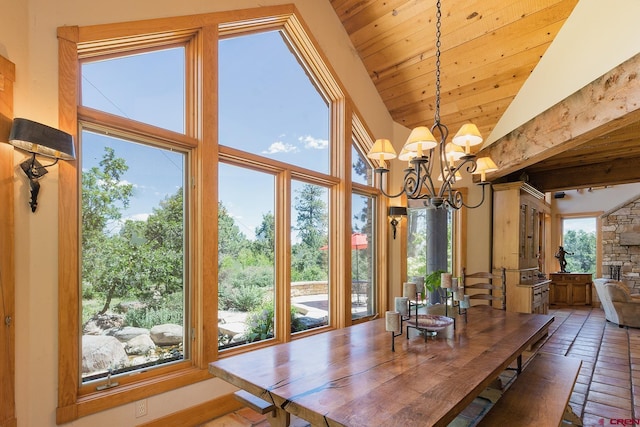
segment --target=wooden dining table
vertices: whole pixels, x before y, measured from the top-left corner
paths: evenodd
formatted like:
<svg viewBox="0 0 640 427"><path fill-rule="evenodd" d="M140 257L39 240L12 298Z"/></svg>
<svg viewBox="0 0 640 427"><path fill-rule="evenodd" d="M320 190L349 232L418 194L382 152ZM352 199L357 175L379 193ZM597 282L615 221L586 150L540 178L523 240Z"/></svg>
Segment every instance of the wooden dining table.
<svg viewBox="0 0 640 427"><path fill-rule="evenodd" d="M274 405L276 409L268 421L274 426L288 426L291 413L316 426L446 426L529 347L546 334L554 317L546 315L509 312L485 306L476 306L469 309L466 318L458 317L455 323L433 337L413 336L408 340L406 328L403 335L395 338L395 351L392 351L392 333L385 330L385 319L378 319L221 359L209 364L210 373Z"/></svg>

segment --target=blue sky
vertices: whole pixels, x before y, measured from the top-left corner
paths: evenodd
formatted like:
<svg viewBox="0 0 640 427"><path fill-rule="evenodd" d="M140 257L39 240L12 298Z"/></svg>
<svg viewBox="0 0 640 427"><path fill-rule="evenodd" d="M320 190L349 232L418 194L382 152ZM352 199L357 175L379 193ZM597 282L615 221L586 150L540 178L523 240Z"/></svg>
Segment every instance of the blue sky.
<svg viewBox="0 0 640 427"><path fill-rule="evenodd" d="M589 217L587 218L563 218L563 232L566 232L570 230L583 230L588 233L596 231L596 217Z"/></svg>
<svg viewBox="0 0 640 427"><path fill-rule="evenodd" d="M221 144L325 173L329 173L329 107L278 32L267 32L222 40L219 45L219 140ZM166 50L83 65L83 104L98 109L179 132L184 132L185 78L182 47ZM84 169L97 165L102 156L105 144L113 144L119 156L125 157L130 168L122 179L134 185L134 199L125 214L127 218L145 218L161 200L174 193L182 183L185 171L182 156L178 153L118 143L115 138L94 134L84 134L82 164ZM219 197L246 235L251 238L265 213L273 210L273 179L269 175L248 172L237 175L238 169L221 166L220 175Z"/></svg>

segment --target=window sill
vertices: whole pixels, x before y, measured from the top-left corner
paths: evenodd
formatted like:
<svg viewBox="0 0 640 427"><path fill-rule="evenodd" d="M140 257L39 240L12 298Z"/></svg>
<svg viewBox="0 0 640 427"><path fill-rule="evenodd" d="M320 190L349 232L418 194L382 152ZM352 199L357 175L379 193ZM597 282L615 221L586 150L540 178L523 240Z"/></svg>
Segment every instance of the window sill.
<svg viewBox="0 0 640 427"><path fill-rule="evenodd" d="M202 381L213 378L206 369L201 369L193 367L189 367L184 369L174 370L166 374L151 377L133 382L122 384L106 390L96 391L78 396L75 404L57 408L56 419L57 424L67 423L82 417L135 401Z"/></svg>

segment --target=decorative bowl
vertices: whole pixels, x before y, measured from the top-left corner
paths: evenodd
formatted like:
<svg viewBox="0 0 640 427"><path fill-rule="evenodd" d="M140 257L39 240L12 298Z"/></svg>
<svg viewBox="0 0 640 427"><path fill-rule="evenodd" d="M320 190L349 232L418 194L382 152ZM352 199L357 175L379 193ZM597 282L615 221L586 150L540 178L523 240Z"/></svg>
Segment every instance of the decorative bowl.
<svg viewBox="0 0 640 427"><path fill-rule="evenodd" d="M440 315L428 314L417 314L417 325L416 322L416 316L414 315L406 322L410 326L416 326L419 328L431 331L439 331L454 323L452 318Z"/></svg>

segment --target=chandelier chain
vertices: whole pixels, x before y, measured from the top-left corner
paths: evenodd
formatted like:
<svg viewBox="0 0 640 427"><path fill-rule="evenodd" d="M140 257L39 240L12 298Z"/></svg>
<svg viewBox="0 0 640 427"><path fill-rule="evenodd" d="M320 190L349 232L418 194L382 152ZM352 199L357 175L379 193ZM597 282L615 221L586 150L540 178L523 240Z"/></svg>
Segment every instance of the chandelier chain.
<svg viewBox="0 0 640 427"><path fill-rule="evenodd" d="M441 51L440 53L441 41L441 15L442 17L441 8L441 1L437 0L436 7L437 8L436 15L436 52L435 56L436 60L436 69L435 92L435 122L436 124L440 123L440 59Z"/></svg>

